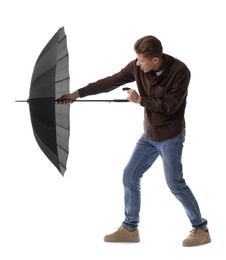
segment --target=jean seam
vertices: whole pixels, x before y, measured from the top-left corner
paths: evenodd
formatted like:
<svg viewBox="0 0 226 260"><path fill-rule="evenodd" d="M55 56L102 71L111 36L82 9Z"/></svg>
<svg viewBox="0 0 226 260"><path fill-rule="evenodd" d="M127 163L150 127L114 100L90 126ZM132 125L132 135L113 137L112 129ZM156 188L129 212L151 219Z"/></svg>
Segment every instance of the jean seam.
<svg viewBox="0 0 226 260"><path fill-rule="evenodd" d="M195 204L186 190L184 189L179 181L180 177L179 179L179 174L180 172L178 168L178 163L179 161L178 154L176 151L176 159L177 163L176 166L177 176L177 180L181 188L181 189L185 195L186 197L190 202L193 206L193 207L196 211L196 215L197 215L201 214L199 213L200 211ZM175 149L179 148L178 147L179 142L177 140ZM182 175L183 173L183 168L182 170ZM182 177L183 179L183 176Z"/></svg>
<svg viewBox="0 0 226 260"><path fill-rule="evenodd" d="M143 159L148 153L148 151L146 151L143 155L139 157L139 162L137 159L137 162L135 166L133 168L132 175L130 179L129 185L129 189L132 190L132 180L134 180L134 176L137 170L138 166ZM132 194L131 199L132 211L132 215L134 218L134 193L130 193ZM143 170L145 171L142 171L142 175L139 178L139 182L140 180L141 179L143 175L147 170ZM140 195L140 187L139 188L139 197ZM139 221L139 215L137 216L138 218L138 223ZM148 169L151 167L146 168ZM138 184L140 185L140 183Z"/></svg>

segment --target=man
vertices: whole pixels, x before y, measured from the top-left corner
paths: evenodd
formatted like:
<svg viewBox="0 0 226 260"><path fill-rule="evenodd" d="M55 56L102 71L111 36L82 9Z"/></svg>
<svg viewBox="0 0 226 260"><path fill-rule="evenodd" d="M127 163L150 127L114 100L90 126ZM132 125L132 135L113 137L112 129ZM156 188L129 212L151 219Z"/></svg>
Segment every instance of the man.
<svg viewBox="0 0 226 260"><path fill-rule="evenodd" d="M144 132L138 141L127 165L124 170L123 178L125 211L125 218L120 228L115 232L104 237L104 241L109 242L140 242L138 227L140 207L140 181L143 175L152 165L159 155L162 158L166 183L173 194L181 203L184 208L193 228L188 237L182 243L183 246L195 246L205 244L211 242L211 238L207 226L207 220L202 218L198 203L192 192L183 177L183 172L181 159L182 155L183 145L185 138L185 120L184 116L189 83L190 79L190 71L184 63L177 59L167 54L163 53L163 49L160 40L153 36L145 36L135 42L134 48L136 55L136 59L132 61L119 72L90 84L71 93L64 95L58 99L59 103L66 104L70 103L78 98L110 91L120 86L130 82L136 81L138 92L132 89L128 89L128 100L138 104L144 108Z"/></svg>

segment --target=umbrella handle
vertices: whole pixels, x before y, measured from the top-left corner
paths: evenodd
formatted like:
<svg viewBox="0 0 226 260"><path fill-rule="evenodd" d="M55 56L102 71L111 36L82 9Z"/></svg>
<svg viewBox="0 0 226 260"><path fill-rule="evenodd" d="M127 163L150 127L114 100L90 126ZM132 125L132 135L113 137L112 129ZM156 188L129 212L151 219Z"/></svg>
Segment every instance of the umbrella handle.
<svg viewBox="0 0 226 260"><path fill-rule="evenodd" d="M131 89L128 87L124 87L122 90L124 91L129 90Z"/></svg>

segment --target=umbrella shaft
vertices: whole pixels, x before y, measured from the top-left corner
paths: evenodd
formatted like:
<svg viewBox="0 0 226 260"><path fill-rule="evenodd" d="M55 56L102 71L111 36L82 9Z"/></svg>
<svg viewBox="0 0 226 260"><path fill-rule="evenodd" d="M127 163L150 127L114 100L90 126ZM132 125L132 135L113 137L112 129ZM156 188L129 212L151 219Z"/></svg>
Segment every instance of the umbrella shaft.
<svg viewBox="0 0 226 260"><path fill-rule="evenodd" d="M82 100L84 99L79 100L81 99L73 101L76 102L130 102L126 99L118 99L106 100L98 99L100 100L96 99L92 100L89 99L85 100L87 99Z"/></svg>
<svg viewBox="0 0 226 260"><path fill-rule="evenodd" d="M89 100L89 99L87 100L83 99L85 100L80 99L82 100L76 100L73 102L130 102L126 99L120 99L104 100L101 99L97 100L99 99ZM29 100L15 100L15 102L29 102ZM56 103L58 103L57 100Z"/></svg>

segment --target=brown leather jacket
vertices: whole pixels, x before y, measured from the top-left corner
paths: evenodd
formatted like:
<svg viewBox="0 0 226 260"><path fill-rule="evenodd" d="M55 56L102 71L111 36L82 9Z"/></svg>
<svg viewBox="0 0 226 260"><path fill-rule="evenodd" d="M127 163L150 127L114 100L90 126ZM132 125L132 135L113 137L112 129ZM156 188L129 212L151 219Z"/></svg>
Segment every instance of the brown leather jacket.
<svg viewBox="0 0 226 260"><path fill-rule="evenodd" d="M80 97L97 94L110 91L122 85L135 81L136 82L141 99L140 105L144 107L144 133L151 139L155 141L161 141L172 138L180 133L185 127L185 120L184 116L189 83L190 79L190 72L187 66L181 61L169 55L164 54L165 64L163 71L158 77L152 72L144 73L136 64L136 60L131 61L130 63L119 72L90 84L78 90Z"/></svg>

